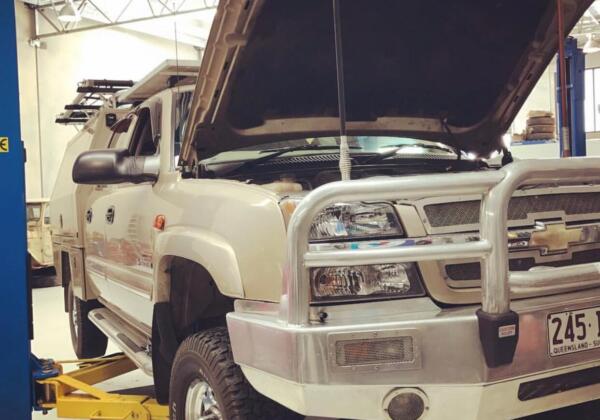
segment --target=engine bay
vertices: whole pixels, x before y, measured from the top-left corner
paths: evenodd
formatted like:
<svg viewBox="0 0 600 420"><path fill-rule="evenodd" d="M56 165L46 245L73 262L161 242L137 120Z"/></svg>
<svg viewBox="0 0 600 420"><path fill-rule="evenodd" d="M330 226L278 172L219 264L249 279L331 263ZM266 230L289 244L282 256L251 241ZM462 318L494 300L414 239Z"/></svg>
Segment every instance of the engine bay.
<svg viewBox="0 0 600 420"><path fill-rule="evenodd" d="M205 167L199 177L206 178L231 179L246 183L267 186L277 192L282 188L288 191L304 191L311 190L323 185L341 180L337 154L300 156L281 158L252 166L249 170L237 171L231 174L223 167ZM369 163L369 157L362 156L359 158L353 157L352 176L353 180L377 177L392 176L403 176L434 173L450 173L493 169L488 164L481 160L455 159L451 160L446 159L398 158L375 163ZM294 187L288 184L296 184Z"/></svg>

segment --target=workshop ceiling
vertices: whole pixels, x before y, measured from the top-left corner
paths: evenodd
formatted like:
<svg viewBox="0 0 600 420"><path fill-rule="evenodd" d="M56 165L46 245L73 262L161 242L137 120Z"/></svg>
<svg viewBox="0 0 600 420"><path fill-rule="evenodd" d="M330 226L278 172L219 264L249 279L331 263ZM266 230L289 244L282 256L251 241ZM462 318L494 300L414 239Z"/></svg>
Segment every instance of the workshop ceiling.
<svg viewBox="0 0 600 420"><path fill-rule="evenodd" d="M577 35L592 33L600 33L600 0L596 0L590 7L575 27L572 34Z"/></svg>
<svg viewBox="0 0 600 420"><path fill-rule="evenodd" d="M45 29L36 35L41 38L106 26L118 26L130 30L152 35L171 40L175 39L174 21L173 16L177 16L177 41L202 48L205 44L218 0L126 0L122 1L108 0L73 0L73 4L80 12L82 20L78 22L66 24L58 20L58 15L68 0L21 0L37 11L40 19L46 23L39 26ZM589 36L600 37L600 0L596 0L574 29L572 35L577 37L583 44Z"/></svg>
<svg viewBox="0 0 600 420"><path fill-rule="evenodd" d="M72 4L77 10L82 19L77 22L66 23L58 19L61 11L69 1L60 0L21 0L36 11L40 29L36 35L38 39L99 28L118 26L126 29L173 40L203 48L208 35L218 0L130 0L117 2L113 0L73 0Z"/></svg>

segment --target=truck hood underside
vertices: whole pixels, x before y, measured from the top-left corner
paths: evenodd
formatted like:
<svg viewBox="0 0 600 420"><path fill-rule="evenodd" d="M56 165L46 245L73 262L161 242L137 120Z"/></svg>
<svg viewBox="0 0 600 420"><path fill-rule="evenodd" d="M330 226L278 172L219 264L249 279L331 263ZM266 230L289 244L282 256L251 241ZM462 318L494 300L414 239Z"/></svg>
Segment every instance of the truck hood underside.
<svg viewBox="0 0 600 420"><path fill-rule="evenodd" d="M501 147L501 138L556 51L558 44L556 2L546 0L459 0L455 1L439 0L399 1L395 0L340 0L348 135L408 136L440 141L477 153L487 153ZM287 139L339 134L336 67L332 2L327 0L223 0L219 4L200 71L182 156L187 163L227 150ZM589 0L563 1L565 28L568 32L593 1ZM446 117L447 127L441 123Z"/></svg>

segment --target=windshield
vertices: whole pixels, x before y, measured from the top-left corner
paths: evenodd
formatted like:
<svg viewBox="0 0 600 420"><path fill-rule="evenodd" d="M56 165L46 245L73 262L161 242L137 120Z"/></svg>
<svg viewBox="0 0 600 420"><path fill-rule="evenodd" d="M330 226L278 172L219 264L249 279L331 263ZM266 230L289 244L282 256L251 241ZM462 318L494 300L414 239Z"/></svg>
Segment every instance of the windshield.
<svg viewBox="0 0 600 420"><path fill-rule="evenodd" d="M419 158L440 157L456 158L455 152L444 144L417 139L402 137L368 136L347 136L351 155L378 155L388 153L394 149L398 149L397 153L399 157ZM283 156L285 157L313 154L334 154L338 153L340 138L331 136L290 140L269 143L222 152L201 162L205 165L218 164L228 162L242 162L262 158L270 153L303 146L313 146L315 148L291 151Z"/></svg>

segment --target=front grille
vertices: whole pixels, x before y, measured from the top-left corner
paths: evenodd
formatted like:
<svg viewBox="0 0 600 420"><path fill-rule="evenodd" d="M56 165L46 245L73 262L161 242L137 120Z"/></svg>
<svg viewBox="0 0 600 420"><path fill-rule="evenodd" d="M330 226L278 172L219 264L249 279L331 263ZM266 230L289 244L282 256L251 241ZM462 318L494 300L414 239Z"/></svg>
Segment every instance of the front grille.
<svg viewBox="0 0 600 420"><path fill-rule="evenodd" d="M526 220L528 214L555 211L564 211L566 215L576 215L596 213L600 213L600 193L571 193L548 195L540 195L513 197L510 201L508 208L508 219L512 221L517 220ZM478 224L480 215L480 200L424 205L424 209L431 227L437 227Z"/></svg>
<svg viewBox="0 0 600 420"><path fill-rule="evenodd" d="M409 363L414 361L414 352L413 337L409 336L401 336L403 337L386 338L363 340L348 340L338 341L335 343L336 359L337 366L377 365L391 363Z"/></svg>
<svg viewBox="0 0 600 420"><path fill-rule="evenodd" d="M600 383L600 367L587 369L524 383L519 386L518 397L520 401L526 401L575 389Z"/></svg>
<svg viewBox="0 0 600 420"><path fill-rule="evenodd" d="M600 262L600 249L594 249L576 252L573 252L572 259L567 260L536 263L534 258L530 257L524 258L513 258L509 260L509 267L510 271L526 271L537 266L544 266L559 267L596 262ZM473 263L449 264L445 266L446 276L451 280L458 281L479 280L481 277L481 272L480 263L476 262Z"/></svg>

